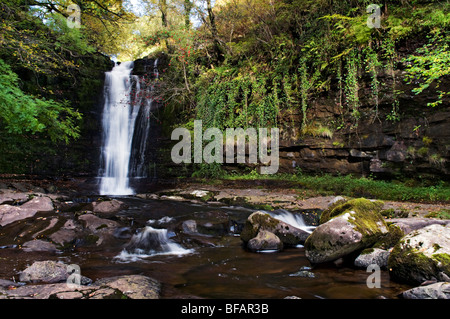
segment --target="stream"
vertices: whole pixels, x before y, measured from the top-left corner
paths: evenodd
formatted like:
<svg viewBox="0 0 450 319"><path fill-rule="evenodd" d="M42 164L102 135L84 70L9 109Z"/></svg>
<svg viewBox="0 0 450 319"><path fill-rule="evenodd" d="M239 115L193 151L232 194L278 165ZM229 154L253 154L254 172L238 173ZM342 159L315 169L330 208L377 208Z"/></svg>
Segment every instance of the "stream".
<svg viewBox="0 0 450 319"><path fill-rule="evenodd" d="M111 218L127 222L129 226L119 228L115 235L120 239L108 245L75 247L56 254L44 252L27 252L13 247L0 249L0 278L7 279L18 278L18 272L34 261L54 259L81 266L81 274L95 280L101 278L131 274L141 274L154 278L162 283L161 298L283 298L289 296L311 299L322 298L396 298L399 293L411 287L390 281L388 271L381 271L381 288L368 288L366 282L370 273L347 264L336 265L332 263L313 267L306 258L303 246L285 248L282 252L257 253L246 251L243 247L238 232L239 227L253 211L247 208L166 200L143 199L131 196L118 198L129 206ZM294 222L304 222L306 228L311 229L318 212L292 212L282 211L278 213ZM195 228L191 230L183 229L183 221L195 220ZM156 251L146 246L150 242L156 242L160 250ZM1 232L8 238L8 227L4 227Z"/></svg>

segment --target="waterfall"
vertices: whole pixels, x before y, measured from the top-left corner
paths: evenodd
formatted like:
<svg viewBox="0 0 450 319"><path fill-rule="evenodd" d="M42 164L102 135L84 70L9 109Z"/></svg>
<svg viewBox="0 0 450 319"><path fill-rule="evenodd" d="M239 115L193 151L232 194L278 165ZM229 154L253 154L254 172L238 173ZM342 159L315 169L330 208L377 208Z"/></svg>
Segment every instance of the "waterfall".
<svg viewBox="0 0 450 319"><path fill-rule="evenodd" d="M115 66L110 72L105 72L104 103L102 124L103 130L103 143L101 155L102 166L100 172L101 179L100 184L100 195L131 195L135 192L130 186L130 178L147 177L147 167L145 161L145 156L150 126L150 118L153 101L151 97L152 86L148 85L145 78L130 74L132 73L134 62L123 62ZM154 62L154 72L157 76L157 60Z"/></svg>

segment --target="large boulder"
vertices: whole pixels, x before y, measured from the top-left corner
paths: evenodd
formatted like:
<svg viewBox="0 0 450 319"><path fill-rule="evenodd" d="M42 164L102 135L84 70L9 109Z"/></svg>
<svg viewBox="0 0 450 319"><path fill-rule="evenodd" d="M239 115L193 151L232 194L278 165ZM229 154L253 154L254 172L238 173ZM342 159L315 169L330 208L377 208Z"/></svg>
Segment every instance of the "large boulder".
<svg viewBox="0 0 450 319"><path fill-rule="evenodd" d="M442 281L450 277L450 225L445 225L435 224L413 231L402 238L393 249L388 260L388 264L391 278L398 281L414 284L419 284L425 281L432 280Z"/></svg>
<svg viewBox="0 0 450 319"><path fill-rule="evenodd" d="M332 261L371 246L386 233L388 233L388 228L383 218L380 213L383 203L378 201L373 201L362 198L350 200L337 205L330 210L326 219L322 220L324 223L318 226L307 239L305 243L305 254L311 263L320 263Z"/></svg>
<svg viewBox="0 0 450 319"><path fill-rule="evenodd" d="M241 233L241 239L246 243L257 236L260 231L267 231L277 236L284 245L294 245L303 244L306 239L309 235L309 233L277 219L264 212L257 211L251 214L246 221L243 229Z"/></svg>

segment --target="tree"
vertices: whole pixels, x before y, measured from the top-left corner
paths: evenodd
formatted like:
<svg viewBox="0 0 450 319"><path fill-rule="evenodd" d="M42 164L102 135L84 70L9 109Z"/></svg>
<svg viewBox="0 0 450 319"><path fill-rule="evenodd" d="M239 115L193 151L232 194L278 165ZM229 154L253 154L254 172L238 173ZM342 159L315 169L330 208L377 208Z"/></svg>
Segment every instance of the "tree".
<svg viewBox="0 0 450 319"><path fill-rule="evenodd" d="M68 143L69 139L79 137L79 129L76 122L81 119L81 114L71 109L67 102L58 102L36 97L25 93L20 89L18 76L11 70L10 66L0 59L0 122L8 134L22 134L29 133L33 134L45 132L50 138L54 142L62 140Z"/></svg>

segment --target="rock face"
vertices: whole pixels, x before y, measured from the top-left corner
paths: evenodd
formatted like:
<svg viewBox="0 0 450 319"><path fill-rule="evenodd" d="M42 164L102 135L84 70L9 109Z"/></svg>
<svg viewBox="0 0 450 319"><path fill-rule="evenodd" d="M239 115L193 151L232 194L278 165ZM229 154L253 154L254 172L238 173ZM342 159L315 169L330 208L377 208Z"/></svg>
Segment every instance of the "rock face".
<svg viewBox="0 0 450 319"><path fill-rule="evenodd" d="M418 284L428 280L435 280L440 281L450 277L450 226L444 225L434 224L429 226L413 231L401 239L393 249L388 260L388 264L391 278L403 282Z"/></svg>
<svg viewBox="0 0 450 319"><path fill-rule="evenodd" d="M372 245L385 234L388 233L388 228L383 218L379 212L382 206L382 202L373 202L363 198L348 201L333 208L328 214L327 221L317 227L307 239L305 243L305 254L311 263L321 263L335 260L357 251L361 250Z"/></svg>
<svg viewBox="0 0 450 319"><path fill-rule="evenodd" d="M283 245L295 245L303 243L309 235L309 233L277 219L266 213L257 211L251 214L248 218L241 233L241 239L248 245L252 239L256 239L251 244L256 246L264 246L270 242L270 248L265 248L272 250L274 246L280 247L273 235L278 238ZM265 232L258 237L259 232L264 231ZM256 250L251 248L250 248L252 250Z"/></svg>

